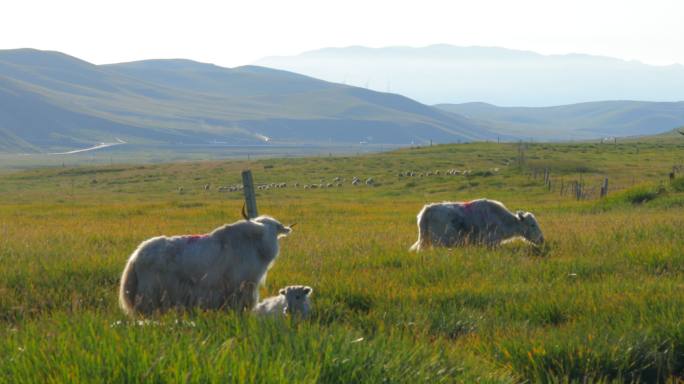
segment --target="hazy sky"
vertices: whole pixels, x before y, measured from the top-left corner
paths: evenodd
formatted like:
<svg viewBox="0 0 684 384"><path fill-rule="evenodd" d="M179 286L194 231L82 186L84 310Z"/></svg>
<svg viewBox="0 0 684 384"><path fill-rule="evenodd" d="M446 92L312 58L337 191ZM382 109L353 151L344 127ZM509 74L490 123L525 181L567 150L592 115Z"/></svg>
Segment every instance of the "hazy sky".
<svg viewBox="0 0 684 384"><path fill-rule="evenodd" d="M113 0L8 0L0 3L0 49L28 47L61 51L98 64L154 58L189 58L231 67L250 63L264 56L297 54L303 51L325 47L357 45L376 47L392 45L422 46L436 44L501 46L547 53L579 52L639 60L651 64L684 63L684 1L678 0L588 0L556 1L552 0L400 1L345 0L337 2L321 0L229 1L189 0L185 1Z"/></svg>

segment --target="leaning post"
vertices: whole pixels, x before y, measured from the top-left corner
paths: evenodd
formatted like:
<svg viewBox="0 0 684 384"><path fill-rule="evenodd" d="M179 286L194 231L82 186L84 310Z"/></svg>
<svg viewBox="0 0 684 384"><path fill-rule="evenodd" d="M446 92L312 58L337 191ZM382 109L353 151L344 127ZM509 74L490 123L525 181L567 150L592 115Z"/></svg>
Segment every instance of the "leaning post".
<svg viewBox="0 0 684 384"><path fill-rule="evenodd" d="M243 170L242 173L242 179L247 215L250 219L258 216L257 206L253 180L251 170Z"/></svg>

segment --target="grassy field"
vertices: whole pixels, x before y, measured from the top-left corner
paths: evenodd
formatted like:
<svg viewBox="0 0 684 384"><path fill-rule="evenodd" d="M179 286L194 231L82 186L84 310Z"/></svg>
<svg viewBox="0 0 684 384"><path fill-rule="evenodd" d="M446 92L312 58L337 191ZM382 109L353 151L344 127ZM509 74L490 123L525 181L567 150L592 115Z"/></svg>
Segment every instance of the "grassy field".
<svg viewBox="0 0 684 384"><path fill-rule="evenodd" d="M528 144L520 165L518 144L467 144L408 149L388 153L350 157L295 158L151 165L122 165L47 168L0 174L0 382L319 382L323 383L382 382L678 382L684 377L684 176L671 184L667 174L684 159L684 136L663 142L608 144ZM238 184L242 168L253 170L256 183L287 182L289 188L258 191L259 209L287 223L299 222L292 236L281 241L282 250L261 293L271 295L286 284L312 285L314 313L308 321L267 320L227 313L170 314L142 321L127 319L117 306L118 279L128 256L141 241L154 235L203 233L238 219L242 200L240 193L205 192L201 186ZM515 243L499 248L438 249L414 255L406 251L416 239L415 216L425 202L474 199L480 196L501 200L511 209L531 210L539 220L548 243L542 250ZM558 190L582 177L588 197L580 202ZM328 181L337 176L347 179L342 187L303 190L300 185ZM399 171L441 171L440 176L398 177ZM533 171L549 167L553 187L549 190ZM377 186L350 186L352 176L375 178ZM597 196L599 183L608 176L611 195L601 201ZM469 176L446 176L443 171L453 168L472 170Z"/></svg>
<svg viewBox="0 0 684 384"><path fill-rule="evenodd" d="M306 145L274 144L265 145L240 146L232 145L153 145L133 144L119 145L102 149L71 154L52 154L40 153L24 154L8 153L0 151L0 173L12 172L43 167L47 168L60 166L67 167L96 166L119 164L155 164L177 162L200 161L222 161L251 160L273 158L312 157L355 155L383 152L399 148L399 145L381 144L332 145Z"/></svg>

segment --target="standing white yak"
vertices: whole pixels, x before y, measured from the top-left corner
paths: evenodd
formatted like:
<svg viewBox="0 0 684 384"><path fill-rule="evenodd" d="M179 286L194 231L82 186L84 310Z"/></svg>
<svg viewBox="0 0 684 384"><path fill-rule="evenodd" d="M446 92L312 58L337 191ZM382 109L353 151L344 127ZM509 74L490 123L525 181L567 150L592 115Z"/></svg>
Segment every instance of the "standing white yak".
<svg viewBox="0 0 684 384"><path fill-rule="evenodd" d="M496 246L509 239L516 237L522 237L535 244L541 244L544 240L542 232L536 219L532 213L519 211L515 213L509 212L501 202L485 199L480 199L467 202L450 202L426 204L417 216L418 232L418 240L411 246L410 251L419 251L428 247L437 246L450 247L471 244L482 244L490 246Z"/></svg>
<svg viewBox="0 0 684 384"><path fill-rule="evenodd" d="M119 298L121 308L129 315L141 314L146 315L174 308L181 309L195 307L205 309L231 308L237 310L252 309L259 300L258 289L265 279L267 272L279 253L278 239L291 233L291 228L268 216L262 216L248 220L243 208L243 220L217 228L209 234L171 237L163 236L152 238L141 243L128 260L121 279Z"/></svg>

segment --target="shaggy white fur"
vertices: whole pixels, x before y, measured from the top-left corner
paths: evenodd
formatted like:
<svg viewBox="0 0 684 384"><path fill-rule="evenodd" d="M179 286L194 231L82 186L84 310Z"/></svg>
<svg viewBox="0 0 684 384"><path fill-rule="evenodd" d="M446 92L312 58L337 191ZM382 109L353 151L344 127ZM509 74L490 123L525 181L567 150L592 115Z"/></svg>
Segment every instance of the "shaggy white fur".
<svg viewBox="0 0 684 384"><path fill-rule="evenodd" d="M253 310L256 314L263 315L273 315L298 314L304 317L308 317L310 310L310 301L309 297L312 292L312 287L297 285L295 286L288 286L280 290L278 296L270 297L258 303Z"/></svg>
<svg viewBox="0 0 684 384"><path fill-rule="evenodd" d="M452 202L436 203L425 205L418 215L417 220L419 236L417 241L411 246L410 251L419 251L427 247L436 246L450 247L471 244L484 244L490 246L495 246L506 240L516 237L522 237L535 244L541 244L544 240L542 232L534 215L528 212L521 212L513 213L507 210L501 202L485 199L480 199L468 202Z"/></svg>
<svg viewBox="0 0 684 384"><path fill-rule="evenodd" d="M258 301L258 287L265 280L267 272L279 253L278 239L291 233L291 228L268 216L261 216L251 220L243 220L217 228L208 235L156 237L143 242L130 257L122 274L119 296L120 307L128 314L149 314L174 308L198 307L205 309L231 308L236 310L251 309Z"/></svg>

